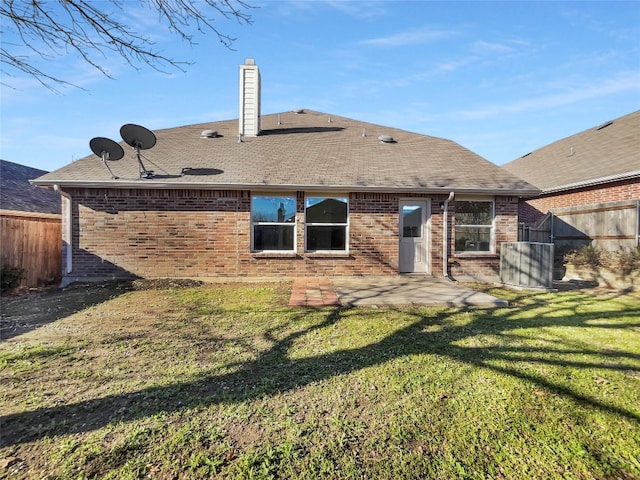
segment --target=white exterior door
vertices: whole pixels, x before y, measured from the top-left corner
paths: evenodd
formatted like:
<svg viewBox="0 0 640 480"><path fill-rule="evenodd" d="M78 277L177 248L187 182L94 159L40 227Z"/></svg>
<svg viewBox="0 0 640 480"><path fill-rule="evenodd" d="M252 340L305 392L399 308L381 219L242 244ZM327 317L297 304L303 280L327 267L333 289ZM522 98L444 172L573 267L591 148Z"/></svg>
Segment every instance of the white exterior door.
<svg viewBox="0 0 640 480"><path fill-rule="evenodd" d="M428 214L427 210L428 204L427 200L401 200L399 216L400 217L399 228L400 241L399 250L399 273L428 273L428 255L427 226Z"/></svg>

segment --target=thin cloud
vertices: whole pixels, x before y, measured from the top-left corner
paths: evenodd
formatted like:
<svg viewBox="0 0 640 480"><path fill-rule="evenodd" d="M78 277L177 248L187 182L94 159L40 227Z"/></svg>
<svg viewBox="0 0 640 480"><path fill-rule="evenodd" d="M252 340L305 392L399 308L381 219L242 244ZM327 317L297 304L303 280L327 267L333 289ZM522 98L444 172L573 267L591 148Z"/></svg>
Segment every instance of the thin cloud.
<svg viewBox="0 0 640 480"><path fill-rule="evenodd" d="M506 114L510 114L557 108L593 99L627 92L636 91L640 92L640 72L633 71L631 72L622 72L611 78L598 81L592 81L587 85L582 85L568 88L563 92L513 102L509 104L493 105L478 109L456 112L454 117L474 120L492 118Z"/></svg>
<svg viewBox="0 0 640 480"><path fill-rule="evenodd" d="M260 8L268 7L272 7L282 16L288 17L297 15L303 12L309 11L313 9L313 4L305 0L290 0L288 1L270 2L265 2L255 5Z"/></svg>
<svg viewBox="0 0 640 480"><path fill-rule="evenodd" d="M472 50L475 52L485 54L507 54L516 52L516 49L511 46L507 45L503 43L498 43L483 41L477 41L472 44Z"/></svg>
<svg viewBox="0 0 640 480"><path fill-rule="evenodd" d="M385 47L399 47L413 45L418 45L455 36L458 34L456 31L443 29L431 28L425 28L425 29L400 33L393 35L368 39L358 42L359 45Z"/></svg>
<svg viewBox="0 0 640 480"><path fill-rule="evenodd" d="M339 0L327 0L327 5L341 12L358 19L365 19L380 16L386 14L387 11L383 3L374 1L369 1L347 2Z"/></svg>
<svg viewBox="0 0 640 480"><path fill-rule="evenodd" d="M308 0L287 0L289 1L269 2L265 2L259 5L261 7L275 7L281 16L295 16L305 12L311 11L319 7L325 7L325 6L357 19L367 19L383 15L387 12L384 2L374 1L365 1L349 2L342 0L330 0L309 2Z"/></svg>
<svg viewBox="0 0 640 480"><path fill-rule="evenodd" d="M426 80L444 75L448 75L461 69L468 68L482 59L476 56L471 56L454 60L445 60L430 67L409 75L403 75L389 79L382 80L375 82L369 79L369 83L378 85L379 89L386 88L402 88L421 83Z"/></svg>

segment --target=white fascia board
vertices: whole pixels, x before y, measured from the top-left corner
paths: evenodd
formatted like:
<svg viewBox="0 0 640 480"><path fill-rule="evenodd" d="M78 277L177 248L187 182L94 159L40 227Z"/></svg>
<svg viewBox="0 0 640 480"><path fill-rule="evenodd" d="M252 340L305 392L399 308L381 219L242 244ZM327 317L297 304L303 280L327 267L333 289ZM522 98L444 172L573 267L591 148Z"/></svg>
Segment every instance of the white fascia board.
<svg viewBox="0 0 640 480"><path fill-rule="evenodd" d="M212 190L253 190L296 191L324 191L347 192L413 193L430 194L448 194L453 190L458 194L471 194L500 195L526 197L538 196L542 191L535 189L516 189L512 188L500 189L459 188L453 187L402 187L380 186L343 185L279 184L275 185L259 184L235 184L184 182L163 182L150 179L140 179L127 181L116 180L98 181L32 181L32 185L44 187L56 185L63 187L88 188L114 188L119 189L123 188L144 189L189 189Z"/></svg>
<svg viewBox="0 0 640 480"><path fill-rule="evenodd" d="M557 193L562 191L598 185L618 181L636 178L640 178L640 170L603 177L557 186L547 188L542 190L542 194Z"/></svg>

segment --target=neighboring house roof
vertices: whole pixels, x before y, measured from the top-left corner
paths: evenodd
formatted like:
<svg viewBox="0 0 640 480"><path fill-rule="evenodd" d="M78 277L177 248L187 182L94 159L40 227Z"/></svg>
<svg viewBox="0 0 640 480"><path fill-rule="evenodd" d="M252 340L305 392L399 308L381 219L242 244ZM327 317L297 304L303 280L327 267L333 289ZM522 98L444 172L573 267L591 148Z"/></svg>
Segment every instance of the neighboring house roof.
<svg viewBox="0 0 640 480"><path fill-rule="evenodd" d="M640 178L640 110L599 125L536 150L520 158L503 165L504 169L524 179L542 189L545 194L632 178Z"/></svg>
<svg viewBox="0 0 640 480"><path fill-rule="evenodd" d="M60 195L52 190L39 188L31 185L28 181L39 177L47 173L46 171L26 166L3 160L0 160L0 209L27 212L31 212L61 214Z"/></svg>
<svg viewBox="0 0 640 480"><path fill-rule="evenodd" d="M157 142L152 149L141 151L144 167L155 172L154 178L139 178L139 167L133 149L124 143L125 158L108 164L118 178L113 180L99 157L91 155L41 177L34 184L41 185L145 188L191 188L340 191L404 191L432 193L448 191L530 196L540 193L535 187L452 141L308 110L303 113L288 112L261 116L262 131L258 137L245 137L239 142L237 120L198 124L155 131ZM216 138L202 138L203 130L217 131ZM384 143L377 139L382 135L393 136L393 143Z"/></svg>

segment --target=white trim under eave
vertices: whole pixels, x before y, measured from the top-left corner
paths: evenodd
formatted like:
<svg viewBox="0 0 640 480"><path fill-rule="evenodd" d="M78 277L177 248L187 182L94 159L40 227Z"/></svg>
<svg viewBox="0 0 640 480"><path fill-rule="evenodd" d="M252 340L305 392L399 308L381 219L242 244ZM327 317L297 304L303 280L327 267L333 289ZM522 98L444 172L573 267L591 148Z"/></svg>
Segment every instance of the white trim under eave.
<svg viewBox="0 0 640 480"><path fill-rule="evenodd" d="M607 183L626 180L636 178L640 178L640 169L622 174L618 174L609 176L592 179L553 187L541 190L542 195L546 194L557 193L563 191L599 185Z"/></svg>
<svg viewBox="0 0 640 480"><path fill-rule="evenodd" d="M284 191L335 192L364 193L368 192L379 193L393 193L406 194L410 193L448 195L453 188L458 194L471 195L478 195L532 197L538 196L542 193L540 189L496 189L496 190L476 188L438 187L429 188L421 187L398 187L376 186L368 187L360 185L316 185L294 184L285 185L281 184L276 185L254 184L225 184L174 182L157 182L150 179L143 179L124 182L120 181L64 181L44 182L35 180L30 182L35 186L44 187L56 187L94 188L135 189L188 189L213 190Z"/></svg>

